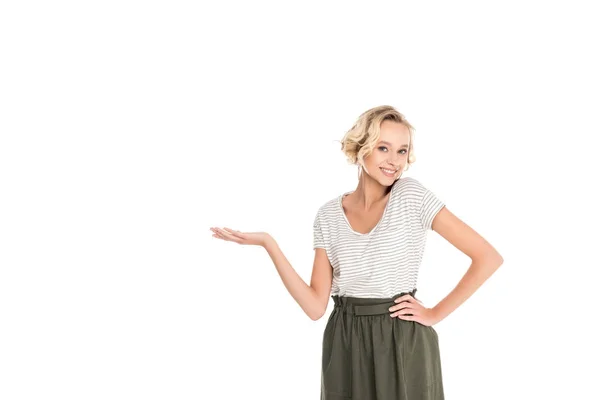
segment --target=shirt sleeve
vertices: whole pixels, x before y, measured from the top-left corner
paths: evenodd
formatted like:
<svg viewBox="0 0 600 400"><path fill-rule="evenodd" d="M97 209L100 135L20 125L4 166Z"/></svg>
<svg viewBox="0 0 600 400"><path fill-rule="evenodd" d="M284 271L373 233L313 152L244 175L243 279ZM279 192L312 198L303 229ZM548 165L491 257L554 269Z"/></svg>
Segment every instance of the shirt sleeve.
<svg viewBox="0 0 600 400"><path fill-rule="evenodd" d="M432 191L417 180L415 180L419 189L418 204L417 203L418 215L421 223L424 230L431 230L433 221L438 212L445 206L445 202L441 199Z"/></svg>
<svg viewBox="0 0 600 400"><path fill-rule="evenodd" d="M320 224L319 213L316 214L313 224L313 249L320 248L325 248L325 244Z"/></svg>

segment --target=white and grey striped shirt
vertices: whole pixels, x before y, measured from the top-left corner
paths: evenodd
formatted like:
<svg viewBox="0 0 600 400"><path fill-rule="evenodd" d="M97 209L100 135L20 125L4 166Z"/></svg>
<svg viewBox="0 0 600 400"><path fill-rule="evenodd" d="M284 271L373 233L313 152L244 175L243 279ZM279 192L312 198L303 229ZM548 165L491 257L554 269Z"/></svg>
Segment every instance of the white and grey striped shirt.
<svg viewBox="0 0 600 400"><path fill-rule="evenodd" d="M352 192L347 192L328 201L319 208L313 224L313 248L324 248L333 268L333 278L331 295L359 297L390 298L400 293L410 291L417 286L418 274L426 244L427 234L431 228L434 217L446 205L434 193L413 177L401 177L393 183L390 195L382 217L379 222L369 233L363 234L352 229L343 210L341 201L343 196Z"/></svg>

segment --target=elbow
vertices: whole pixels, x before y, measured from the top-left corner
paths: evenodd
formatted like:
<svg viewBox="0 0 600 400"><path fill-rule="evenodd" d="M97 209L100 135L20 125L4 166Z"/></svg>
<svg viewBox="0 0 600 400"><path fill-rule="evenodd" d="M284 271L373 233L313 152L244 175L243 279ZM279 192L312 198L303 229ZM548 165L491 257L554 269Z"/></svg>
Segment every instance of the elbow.
<svg viewBox="0 0 600 400"><path fill-rule="evenodd" d="M308 315L311 320L313 321L317 321L322 318L325 313L325 310L318 310L315 312L313 312Z"/></svg>
<svg viewBox="0 0 600 400"><path fill-rule="evenodd" d="M490 252L483 254L477 255L479 256L470 257L473 262L479 263L487 265L492 266L496 269L502 265L504 261L503 257L497 252Z"/></svg>
<svg viewBox="0 0 600 400"><path fill-rule="evenodd" d="M503 264L504 260L502 256L497 252L496 252L494 256L495 256L495 260L497 267L499 267Z"/></svg>

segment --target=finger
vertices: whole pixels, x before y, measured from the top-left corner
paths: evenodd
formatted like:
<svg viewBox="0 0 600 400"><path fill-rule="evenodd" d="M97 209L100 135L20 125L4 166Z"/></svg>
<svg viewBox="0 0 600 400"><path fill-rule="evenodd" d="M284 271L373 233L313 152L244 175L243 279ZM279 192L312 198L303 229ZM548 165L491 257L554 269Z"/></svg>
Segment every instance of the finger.
<svg viewBox="0 0 600 400"><path fill-rule="evenodd" d="M413 306L411 303L407 302L402 302L402 303L395 305L389 308L389 311L394 312L402 310L408 308L413 308Z"/></svg>
<svg viewBox="0 0 600 400"><path fill-rule="evenodd" d="M217 229L217 233L221 239L228 241L234 241L234 240L233 236L228 233L227 232L222 230L223 229L215 228Z"/></svg>
<svg viewBox="0 0 600 400"><path fill-rule="evenodd" d="M224 228L222 231L223 233L227 238L227 240L240 244L244 244L245 239L244 234L238 231L233 230L228 228Z"/></svg>
<svg viewBox="0 0 600 400"><path fill-rule="evenodd" d="M406 301L410 302L414 300L414 299L410 294L406 294L394 300L397 303L401 302Z"/></svg>
<svg viewBox="0 0 600 400"><path fill-rule="evenodd" d="M421 311L415 308L406 307L393 313L392 316L396 316L403 315L405 316L409 314L416 315L421 315Z"/></svg>
<svg viewBox="0 0 600 400"><path fill-rule="evenodd" d="M411 303L407 301L391 306L389 309L389 311L397 311L407 307L412 307L412 303Z"/></svg>
<svg viewBox="0 0 600 400"><path fill-rule="evenodd" d="M233 236L232 234L225 229L219 228L215 228L219 231L218 232L224 236L228 237Z"/></svg>
<svg viewBox="0 0 600 400"><path fill-rule="evenodd" d="M411 304L413 306L418 307L422 307L421 302L419 300L412 298L408 300L407 299L406 303Z"/></svg>
<svg viewBox="0 0 600 400"><path fill-rule="evenodd" d="M402 320L411 321L419 322L420 321L419 317L415 316L401 315L400 314L397 318Z"/></svg>
<svg viewBox="0 0 600 400"><path fill-rule="evenodd" d="M245 235L242 232L228 228L224 228L227 232L236 237L243 239L245 239Z"/></svg>
<svg viewBox="0 0 600 400"><path fill-rule="evenodd" d="M224 240L228 241L230 239L221 233L222 232L217 231L216 232L213 236L222 240Z"/></svg>

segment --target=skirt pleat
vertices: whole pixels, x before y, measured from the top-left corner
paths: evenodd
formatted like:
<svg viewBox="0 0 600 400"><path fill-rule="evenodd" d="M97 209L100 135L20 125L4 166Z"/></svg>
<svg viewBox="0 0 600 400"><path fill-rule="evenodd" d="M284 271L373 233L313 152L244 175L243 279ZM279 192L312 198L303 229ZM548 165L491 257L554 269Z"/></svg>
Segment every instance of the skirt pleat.
<svg viewBox="0 0 600 400"><path fill-rule="evenodd" d="M438 335L434 328L414 321L408 321L390 317L389 307L395 304L393 300L408 293L401 293L391 298L360 298L340 296L332 296L335 305L326 325L323 337L321 388L321 400L444 400ZM413 289L410 293L413 297L417 289Z"/></svg>

